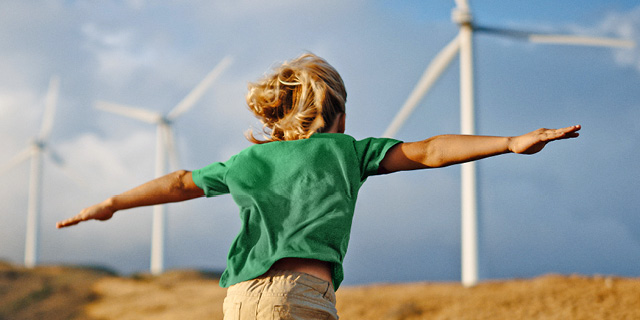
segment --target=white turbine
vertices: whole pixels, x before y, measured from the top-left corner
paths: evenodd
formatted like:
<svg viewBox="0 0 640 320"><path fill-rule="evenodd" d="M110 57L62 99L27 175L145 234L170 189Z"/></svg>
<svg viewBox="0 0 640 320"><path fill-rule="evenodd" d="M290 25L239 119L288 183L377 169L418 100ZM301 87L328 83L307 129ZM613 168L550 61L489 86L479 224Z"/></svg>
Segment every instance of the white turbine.
<svg viewBox="0 0 640 320"><path fill-rule="evenodd" d="M47 140L52 130L55 112L59 91L59 77L53 76L50 81L48 90L45 100L45 108L42 122L39 134L31 141L28 147L16 155L0 169L0 175L27 160L31 158L26 231L25 250L24 262L26 267L32 268L38 263L39 249L40 217L41 213L42 187L42 176L43 168L42 163L43 153L48 153L57 165L61 165L61 158L47 145Z"/></svg>
<svg viewBox="0 0 640 320"><path fill-rule="evenodd" d="M157 125L156 148L156 161L155 174L156 178L167 174L167 164L166 157L168 154L170 166L175 170L179 168L178 157L176 152L173 132L171 126L176 119L193 107L198 100L202 97L206 90L227 67L232 63L233 59L227 56L181 101L168 113L164 115L158 112L117 104L100 101L96 103L96 108L113 113ZM151 273L156 275L164 272L164 252L166 228L165 223L166 216L164 206L160 205L155 205L153 209L152 243L151 254Z"/></svg>
<svg viewBox="0 0 640 320"><path fill-rule="evenodd" d="M514 37L537 43L616 47L635 47L635 42L625 40L606 38L564 35L537 34L526 32L495 28L480 27L473 24L472 17L467 0L455 0L456 6L452 13L452 20L459 25L459 34L437 54L425 71L414 89L383 135L387 137L393 137L404 123L424 96L459 52L460 56L460 84L461 134L475 134L474 103L473 60L472 36L474 31L490 32L499 35ZM461 265L461 281L464 286L473 286L478 282L477 208L476 171L475 162L461 164Z"/></svg>

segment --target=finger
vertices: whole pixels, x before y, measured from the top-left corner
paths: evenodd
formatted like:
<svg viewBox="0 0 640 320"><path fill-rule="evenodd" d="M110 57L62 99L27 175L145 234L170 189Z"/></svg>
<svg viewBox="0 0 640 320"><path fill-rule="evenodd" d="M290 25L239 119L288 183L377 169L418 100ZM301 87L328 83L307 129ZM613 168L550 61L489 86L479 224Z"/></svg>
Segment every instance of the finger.
<svg viewBox="0 0 640 320"><path fill-rule="evenodd" d="M580 135L577 131L581 129L580 124L575 126L568 127L557 129L548 129L544 130L542 134L541 141L545 141L549 142L549 141L565 139L578 137Z"/></svg>
<svg viewBox="0 0 640 320"><path fill-rule="evenodd" d="M557 129L568 134L569 133L574 133L580 130L581 129L581 125L573 125L575 126L565 127L567 128Z"/></svg>
<svg viewBox="0 0 640 320"><path fill-rule="evenodd" d="M560 129L559 129L562 133L562 137L561 135L560 139L573 138L578 137L579 135L578 131L582 128L581 127L580 125L576 125L574 126L568 127Z"/></svg>
<svg viewBox="0 0 640 320"><path fill-rule="evenodd" d="M67 221L62 221L57 223L56 226L58 229L74 225L78 223L79 222L73 222L66 220Z"/></svg>
<svg viewBox="0 0 640 320"><path fill-rule="evenodd" d="M63 221L57 223L56 227L59 228L67 227L70 226L75 225L84 220L76 216L74 217L73 217Z"/></svg>

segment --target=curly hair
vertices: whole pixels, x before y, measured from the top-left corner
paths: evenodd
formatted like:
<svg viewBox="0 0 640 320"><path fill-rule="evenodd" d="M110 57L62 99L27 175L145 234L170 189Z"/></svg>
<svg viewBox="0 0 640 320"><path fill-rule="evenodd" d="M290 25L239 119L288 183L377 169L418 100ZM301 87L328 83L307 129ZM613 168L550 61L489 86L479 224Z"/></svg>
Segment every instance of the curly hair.
<svg viewBox="0 0 640 320"><path fill-rule="evenodd" d="M336 70L322 58L310 53L306 53L290 61L285 62L259 81L249 84L246 99L249 108L263 125L262 133L264 140L258 140L250 129L246 134L247 139L252 142L258 144L276 141L305 139L317 132L321 132L331 126L338 115L345 112L345 106L347 94L342 78Z"/></svg>

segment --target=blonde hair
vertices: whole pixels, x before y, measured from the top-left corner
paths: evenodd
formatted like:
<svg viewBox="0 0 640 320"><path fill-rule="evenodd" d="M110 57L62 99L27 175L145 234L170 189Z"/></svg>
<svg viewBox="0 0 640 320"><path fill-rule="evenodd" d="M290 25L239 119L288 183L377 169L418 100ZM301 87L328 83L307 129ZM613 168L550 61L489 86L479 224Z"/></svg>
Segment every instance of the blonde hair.
<svg viewBox="0 0 640 320"><path fill-rule="evenodd" d="M253 131L249 130L246 134L247 140L258 144L276 141L306 139L316 132L321 132L331 126L340 113L344 113L347 93L342 79L337 71L323 59L311 53L306 53L293 60L285 62L259 81L248 85L249 90L246 99L249 108L263 125L262 133L265 140L259 140L254 137Z"/></svg>

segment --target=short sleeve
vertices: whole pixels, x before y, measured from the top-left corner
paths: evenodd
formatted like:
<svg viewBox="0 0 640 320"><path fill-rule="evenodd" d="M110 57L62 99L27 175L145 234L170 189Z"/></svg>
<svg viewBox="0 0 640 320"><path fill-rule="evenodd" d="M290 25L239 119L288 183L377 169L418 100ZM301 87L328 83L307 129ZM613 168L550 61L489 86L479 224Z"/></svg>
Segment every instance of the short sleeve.
<svg viewBox="0 0 640 320"><path fill-rule="evenodd" d="M192 179L197 186L202 189L207 197L211 197L229 193L229 189L225 177L235 157L234 157L225 162L215 162L205 167L192 172Z"/></svg>
<svg viewBox="0 0 640 320"><path fill-rule="evenodd" d="M364 180L369 176L378 174L379 163L383 160L386 154L389 149L402 141L388 138L368 138L366 139L356 141L355 144L357 155L360 162L361 172L361 179Z"/></svg>

